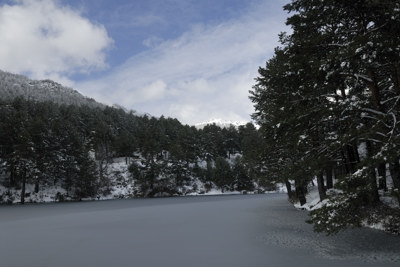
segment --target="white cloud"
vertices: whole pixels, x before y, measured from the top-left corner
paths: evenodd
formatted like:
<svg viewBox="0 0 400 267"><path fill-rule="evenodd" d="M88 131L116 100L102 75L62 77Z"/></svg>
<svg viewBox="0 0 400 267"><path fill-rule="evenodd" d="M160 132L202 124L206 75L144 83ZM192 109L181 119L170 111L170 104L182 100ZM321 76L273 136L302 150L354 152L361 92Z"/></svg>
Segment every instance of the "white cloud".
<svg viewBox="0 0 400 267"><path fill-rule="evenodd" d="M280 31L286 30L284 23L285 15L280 6L271 12L271 5L265 2L242 17L216 25L197 25L176 39L164 41L157 46L131 58L125 63L106 77L96 81L89 81L78 85L78 89L92 96L96 92L95 98L108 103L121 103L128 108L152 114L156 116L162 115L177 118L184 123L192 124L214 118L220 118L230 120L250 120L250 115L253 111L252 103L248 99L249 91L254 84L254 79L258 75L257 71L259 66L264 66L266 60L272 56L274 48L278 45L278 35ZM157 80L151 87L147 86ZM144 93L149 88L149 93Z"/></svg>
<svg viewBox="0 0 400 267"><path fill-rule="evenodd" d="M25 73L34 78L55 78L59 81L71 83L68 78L71 74L89 72L95 69L102 69L106 67L105 58L105 50L111 46L112 42L103 26L94 24L84 17L77 11L65 6L61 6L52 0L17 0L14 5L3 5L0 9L0 69L12 72Z"/></svg>
<svg viewBox="0 0 400 267"><path fill-rule="evenodd" d="M155 100L163 97L164 94L166 89L166 85L164 81L160 80L157 80L142 88L141 87L139 93L137 96L136 100L133 101L133 103L139 102L138 103L147 101L151 100Z"/></svg>

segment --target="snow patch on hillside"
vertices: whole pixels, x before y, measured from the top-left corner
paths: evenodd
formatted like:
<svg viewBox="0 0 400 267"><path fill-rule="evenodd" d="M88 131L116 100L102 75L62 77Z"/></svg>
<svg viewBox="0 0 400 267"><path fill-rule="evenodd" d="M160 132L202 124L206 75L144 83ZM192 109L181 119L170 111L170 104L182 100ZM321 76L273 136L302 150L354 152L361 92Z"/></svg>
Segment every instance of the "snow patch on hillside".
<svg viewBox="0 0 400 267"><path fill-rule="evenodd" d="M84 96L74 89L64 86L51 80L31 80L25 76L2 71L0 69L0 99L10 101L17 97L22 97L26 99L42 102L49 101L59 104L74 105L80 106L85 105L96 108L104 108L105 105L95 101L94 99Z"/></svg>
<svg viewBox="0 0 400 267"><path fill-rule="evenodd" d="M220 127L221 128L228 128L232 126L235 127L243 126L250 122L246 121L235 121L219 119L215 118L216 119L211 119L205 122L198 123L194 125L197 129L201 129L205 127L207 125L211 125L215 124L215 125Z"/></svg>
<svg viewBox="0 0 400 267"><path fill-rule="evenodd" d="M103 188L99 194L92 198L84 198L80 200L102 200L119 199L141 197L136 193L140 190L136 185L128 169L131 163L136 159L122 157L112 159L112 162L108 163L105 174L109 179L109 184ZM282 184L278 184L275 191L265 191L261 188L255 191L228 191L217 188L214 184L210 185L204 183L197 179L193 179L191 184L185 185L178 189L182 196L217 195L247 194L264 193L286 193L286 187ZM73 195L63 188L61 184L41 186L36 194L34 191L35 187L32 183L26 185L25 203L37 203L54 202L75 201L78 199L74 199L69 195ZM17 188L9 189L0 184L0 204L15 204L20 203L21 195L21 189ZM156 195L156 197L163 197L172 195ZM201 166L201 162L198 164ZM205 162L203 165L206 166Z"/></svg>

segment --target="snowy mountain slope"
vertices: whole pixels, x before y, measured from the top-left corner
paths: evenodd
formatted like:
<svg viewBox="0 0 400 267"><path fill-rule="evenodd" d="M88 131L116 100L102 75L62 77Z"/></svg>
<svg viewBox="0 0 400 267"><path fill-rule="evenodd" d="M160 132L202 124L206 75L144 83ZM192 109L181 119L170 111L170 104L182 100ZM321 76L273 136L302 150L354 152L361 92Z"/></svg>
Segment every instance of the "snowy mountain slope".
<svg viewBox="0 0 400 267"><path fill-rule="evenodd" d="M242 121L232 121L220 119L212 119L205 122L198 123L194 125L197 129L201 129L205 127L206 125L210 125L214 124L220 127L221 128L228 128L231 126L236 127L236 128L240 126L245 125L250 122Z"/></svg>
<svg viewBox="0 0 400 267"><path fill-rule="evenodd" d="M11 100L17 97L23 97L26 99L38 101L40 102L49 101L60 104L73 105L87 105L91 107L104 107L105 105L97 102L93 99L83 96L77 91L50 80L32 80L24 76L5 72L0 70L0 99L5 100Z"/></svg>

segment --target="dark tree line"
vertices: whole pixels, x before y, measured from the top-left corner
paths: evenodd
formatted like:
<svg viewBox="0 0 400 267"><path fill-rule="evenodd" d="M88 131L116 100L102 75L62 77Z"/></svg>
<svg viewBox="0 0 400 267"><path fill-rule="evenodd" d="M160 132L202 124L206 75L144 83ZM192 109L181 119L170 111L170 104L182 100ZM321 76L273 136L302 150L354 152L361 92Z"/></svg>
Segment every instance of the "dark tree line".
<svg viewBox="0 0 400 267"><path fill-rule="evenodd" d="M281 47L276 48L274 57L267 61L266 66L259 69L259 74L250 96L255 105L254 118L261 126L267 149L266 160L269 175L286 183L290 198L305 204L308 184L316 177L322 206L312 211L310 219L316 230L334 233L350 226L359 226L366 222L380 221L393 231L399 231L399 216L400 191L400 126L400 0L358 0L354 1L336 0L293 0L283 8L292 14L286 22L293 29L291 34L282 33L280 37Z"/></svg>
<svg viewBox="0 0 400 267"><path fill-rule="evenodd" d="M91 198L108 192L111 185L108 168L114 157L125 157L130 166L133 183L136 188L135 196L179 195L196 191L199 182L205 184L207 189L215 187L225 190L256 190L255 186L267 186L261 166L260 153L261 136L256 128L251 124L239 127L221 128L215 125L208 125L201 129L181 124L177 119L142 116L116 108L109 107L99 108L71 105L61 105L50 102L38 102L17 98L12 101L4 101L0 103L0 181L5 188L21 190L20 202L24 204L27 184L34 184L35 192L50 185L59 185L68 191L67 195L74 199Z"/></svg>

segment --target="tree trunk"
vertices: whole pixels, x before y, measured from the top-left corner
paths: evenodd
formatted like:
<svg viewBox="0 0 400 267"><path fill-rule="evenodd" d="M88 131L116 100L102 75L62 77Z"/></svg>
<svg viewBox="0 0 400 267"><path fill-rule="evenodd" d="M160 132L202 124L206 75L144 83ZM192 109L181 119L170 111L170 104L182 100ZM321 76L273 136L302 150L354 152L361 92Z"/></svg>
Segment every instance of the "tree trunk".
<svg viewBox="0 0 400 267"><path fill-rule="evenodd" d="M348 158L347 158L344 150L342 147L341 152L342 160L343 164L341 169L344 170L345 174L350 174L350 166ZM342 176L342 173L341 174Z"/></svg>
<svg viewBox="0 0 400 267"><path fill-rule="evenodd" d="M340 87L341 95L342 99L346 99L346 91L344 90L346 90L344 86L342 86Z"/></svg>
<svg viewBox="0 0 400 267"><path fill-rule="evenodd" d="M285 184L287 191L289 201L293 201L293 192L292 190L290 181L287 179L285 179Z"/></svg>
<svg viewBox="0 0 400 267"><path fill-rule="evenodd" d="M320 172L317 176L317 182L318 190L320 198L320 200L324 200L326 197L326 188L324 182L324 177L323 172Z"/></svg>
<svg viewBox="0 0 400 267"><path fill-rule="evenodd" d="M356 169L356 166L359 162L359 157L357 149L357 147L349 144L347 144L346 147L347 156L348 164L348 168L352 174Z"/></svg>
<svg viewBox="0 0 400 267"><path fill-rule="evenodd" d="M333 170L331 166L330 166L326 168L326 179L327 181L326 185L326 189L330 189L333 188Z"/></svg>
<svg viewBox="0 0 400 267"><path fill-rule="evenodd" d="M378 189L386 191L388 191L387 185L386 174L386 163L381 163L378 167L378 182L379 186Z"/></svg>
<svg viewBox="0 0 400 267"><path fill-rule="evenodd" d="M23 204L24 204L25 200L26 183L26 171L24 171L22 176L22 180L21 193L20 203Z"/></svg>
<svg viewBox="0 0 400 267"><path fill-rule="evenodd" d="M35 182L34 192L37 193L39 192L39 178L37 178Z"/></svg>
<svg viewBox="0 0 400 267"><path fill-rule="evenodd" d="M370 205L374 205L379 202L379 194L378 190L377 179L375 169L375 167L374 166L369 168L368 182L369 186L369 203ZM368 156L371 157L369 156L373 155L373 147L370 141L367 141L366 143Z"/></svg>
<svg viewBox="0 0 400 267"><path fill-rule="evenodd" d="M368 83L368 87L370 88L371 94L371 101L373 105L377 110L382 111L383 111L383 106L382 108L380 94L378 84L377 84L374 71L370 68L368 68L367 71L367 75L371 81L371 82Z"/></svg>
<svg viewBox="0 0 400 267"><path fill-rule="evenodd" d="M372 207L373 206L379 202L379 194L378 190L377 181L376 177L375 168L371 168L370 170L369 181L370 188L369 193L369 203Z"/></svg>
<svg viewBox="0 0 400 267"><path fill-rule="evenodd" d="M15 186L16 184L16 173L15 168L16 168L14 164L12 163L10 171L9 182L9 188Z"/></svg>
<svg viewBox="0 0 400 267"><path fill-rule="evenodd" d="M295 190L296 196L299 201L301 206L302 206L307 203L306 198L306 193L307 191L305 187L301 181L295 180Z"/></svg>
<svg viewBox="0 0 400 267"><path fill-rule="evenodd" d="M400 207L400 167L399 158L397 158L392 164L391 162L389 166L390 170L390 173L392 178L394 190L396 196Z"/></svg>

